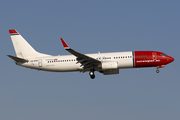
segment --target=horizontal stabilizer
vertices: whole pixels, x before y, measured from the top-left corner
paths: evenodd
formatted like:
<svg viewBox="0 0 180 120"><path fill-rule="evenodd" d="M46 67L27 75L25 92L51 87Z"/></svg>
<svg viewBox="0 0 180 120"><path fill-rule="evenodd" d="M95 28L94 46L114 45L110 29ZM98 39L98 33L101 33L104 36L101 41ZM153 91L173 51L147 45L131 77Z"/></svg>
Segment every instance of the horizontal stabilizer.
<svg viewBox="0 0 180 120"><path fill-rule="evenodd" d="M18 62L23 62L21 63L27 62L29 61L18 57L17 57L9 55L6 55L15 61Z"/></svg>

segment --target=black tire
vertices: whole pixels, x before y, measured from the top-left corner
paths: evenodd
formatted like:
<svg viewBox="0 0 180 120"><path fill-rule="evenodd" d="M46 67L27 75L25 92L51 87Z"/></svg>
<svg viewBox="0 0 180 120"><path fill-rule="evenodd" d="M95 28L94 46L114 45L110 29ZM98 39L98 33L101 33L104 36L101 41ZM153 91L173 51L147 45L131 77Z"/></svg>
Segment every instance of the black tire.
<svg viewBox="0 0 180 120"><path fill-rule="evenodd" d="M95 75L92 75L90 76L92 80L93 79L95 78Z"/></svg>

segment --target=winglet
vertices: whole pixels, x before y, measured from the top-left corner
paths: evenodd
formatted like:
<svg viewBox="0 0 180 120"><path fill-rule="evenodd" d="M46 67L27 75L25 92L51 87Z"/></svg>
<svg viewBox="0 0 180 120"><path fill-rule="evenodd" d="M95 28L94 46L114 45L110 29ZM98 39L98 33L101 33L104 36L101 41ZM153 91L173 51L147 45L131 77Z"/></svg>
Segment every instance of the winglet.
<svg viewBox="0 0 180 120"><path fill-rule="evenodd" d="M19 35L19 34L15 29L11 29L10 31L9 29L9 33L12 35Z"/></svg>
<svg viewBox="0 0 180 120"><path fill-rule="evenodd" d="M65 49L69 49L69 47L63 39L64 38L60 38L63 45Z"/></svg>

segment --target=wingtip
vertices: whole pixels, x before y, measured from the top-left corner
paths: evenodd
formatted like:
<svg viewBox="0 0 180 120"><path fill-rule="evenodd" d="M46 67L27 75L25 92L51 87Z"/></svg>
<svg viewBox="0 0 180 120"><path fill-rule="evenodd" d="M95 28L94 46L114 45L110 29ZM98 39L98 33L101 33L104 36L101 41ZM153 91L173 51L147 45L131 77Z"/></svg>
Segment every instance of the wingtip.
<svg viewBox="0 0 180 120"><path fill-rule="evenodd" d="M14 34L20 34L14 29L10 29L9 32L9 34L13 35Z"/></svg>
<svg viewBox="0 0 180 120"><path fill-rule="evenodd" d="M60 38L63 45L65 49L69 49L69 47L63 39L64 38Z"/></svg>

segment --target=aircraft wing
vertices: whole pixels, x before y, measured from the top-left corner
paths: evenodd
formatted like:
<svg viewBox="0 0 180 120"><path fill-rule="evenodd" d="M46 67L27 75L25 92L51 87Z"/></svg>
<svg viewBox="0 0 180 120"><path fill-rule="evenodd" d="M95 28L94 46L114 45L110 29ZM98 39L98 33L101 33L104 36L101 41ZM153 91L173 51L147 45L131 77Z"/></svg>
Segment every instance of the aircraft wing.
<svg viewBox="0 0 180 120"><path fill-rule="evenodd" d="M81 63L81 66L83 66L83 68L88 68L97 66L101 64L101 61L95 59L91 57L78 52L70 48L62 38L61 37L61 41L65 49L72 54L77 57L77 61L79 61L76 63Z"/></svg>

